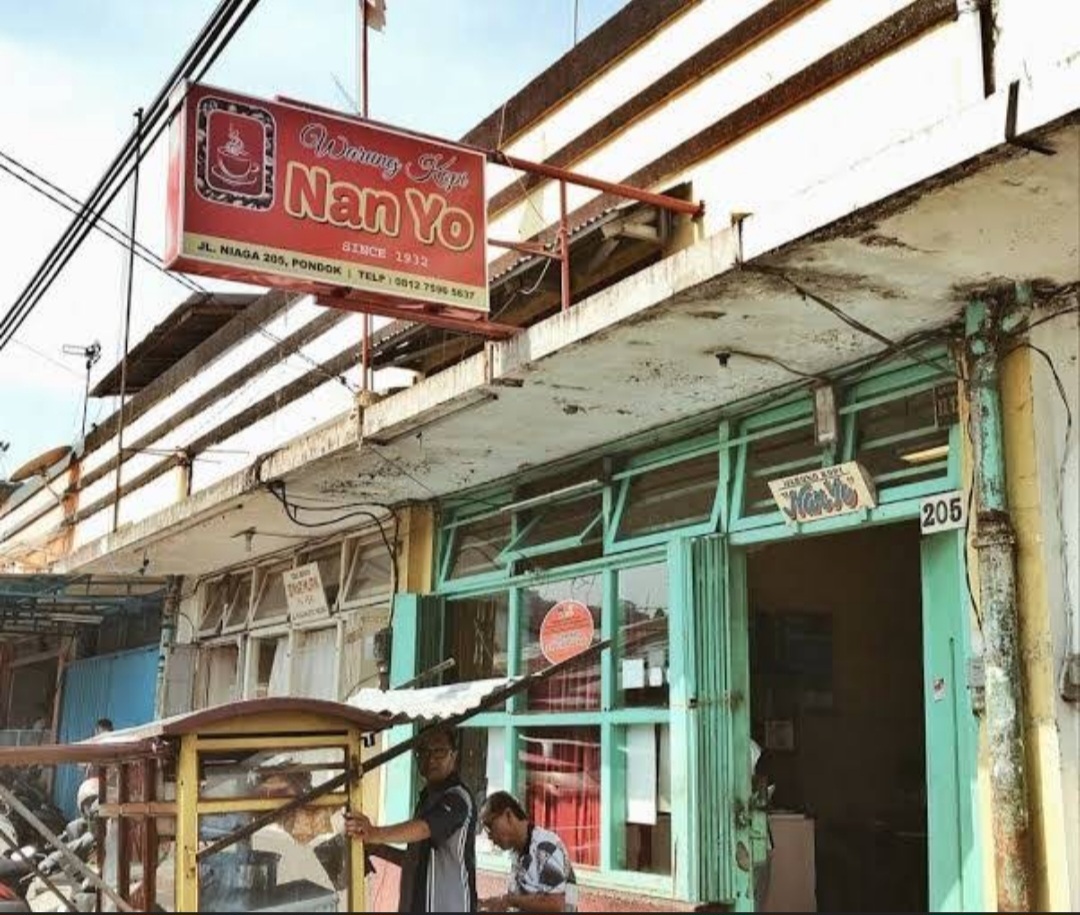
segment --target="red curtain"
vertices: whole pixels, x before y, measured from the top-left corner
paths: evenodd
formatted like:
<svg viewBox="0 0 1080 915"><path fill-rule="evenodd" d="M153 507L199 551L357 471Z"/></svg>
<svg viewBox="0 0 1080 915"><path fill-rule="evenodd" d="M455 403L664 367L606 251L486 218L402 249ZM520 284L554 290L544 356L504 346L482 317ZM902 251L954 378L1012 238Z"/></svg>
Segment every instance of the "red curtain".
<svg viewBox="0 0 1080 915"><path fill-rule="evenodd" d="M526 808L533 822L558 834L565 844L575 865L599 866L600 844L600 734L599 728L571 728L558 730L532 729L523 734L519 757L526 775Z"/></svg>

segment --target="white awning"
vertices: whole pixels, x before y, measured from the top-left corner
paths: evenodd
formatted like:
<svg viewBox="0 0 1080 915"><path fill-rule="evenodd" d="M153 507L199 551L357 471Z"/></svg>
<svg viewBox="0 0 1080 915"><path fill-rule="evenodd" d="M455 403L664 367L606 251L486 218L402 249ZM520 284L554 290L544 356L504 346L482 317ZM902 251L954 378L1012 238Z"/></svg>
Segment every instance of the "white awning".
<svg viewBox="0 0 1080 915"><path fill-rule="evenodd" d="M393 689L384 691L376 688L361 688L346 700L347 704L362 710L398 719L435 721L465 714L478 708L487 697L515 682L519 678L496 678L420 689Z"/></svg>

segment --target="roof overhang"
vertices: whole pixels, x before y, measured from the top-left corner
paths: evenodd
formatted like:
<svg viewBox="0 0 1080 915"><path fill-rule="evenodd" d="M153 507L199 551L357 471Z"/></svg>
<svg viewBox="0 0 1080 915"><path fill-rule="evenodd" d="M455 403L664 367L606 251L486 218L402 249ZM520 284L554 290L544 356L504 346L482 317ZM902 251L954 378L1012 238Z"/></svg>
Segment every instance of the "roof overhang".
<svg viewBox="0 0 1080 915"><path fill-rule="evenodd" d="M428 500L502 478L775 390L882 353L883 343L847 325L813 298L823 299L894 342L956 326L970 297L1003 279L1035 281L1039 287L1066 291L1080 281L1080 143L1074 61L1046 78L1066 86L1031 98L1069 99L1066 115L1029 106L1019 130L1054 155L1002 141L1006 101L1002 94L889 148L782 205L751 215L534 326L366 409L352 412L260 459L256 465L151 518L86 545L59 564L62 569L137 568L147 555L155 572L202 573L258 558L312 532L291 522L262 481L284 480L289 494L350 502ZM343 508L341 525L321 527L320 535L357 524ZM715 357L720 351L732 354L724 368Z"/></svg>
<svg viewBox="0 0 1080 915"><path fill-rule="evenodd" d="M99 626L110 615L142 613L161 606L164 590L164 580L137 576L128 577L86 573L67 575L0 575L0 640L29 635L66 633Z"/></svg>

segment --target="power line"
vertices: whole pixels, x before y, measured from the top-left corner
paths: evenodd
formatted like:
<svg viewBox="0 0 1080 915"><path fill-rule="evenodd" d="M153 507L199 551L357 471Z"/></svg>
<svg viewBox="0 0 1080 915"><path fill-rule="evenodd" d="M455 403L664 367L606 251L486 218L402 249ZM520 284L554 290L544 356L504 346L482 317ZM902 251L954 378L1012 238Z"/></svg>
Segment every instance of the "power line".
<svg viewBox="0 0 1080 915"><path fill-rule="evenodd" d="M49 289L98 220L133 173L137 165L152 147L169 122L171 96L189 80L198 81L214 62L260 0L222 0L152 102L144 108L146 115L141 125L132 132L77 215L51 249L21 294L0 321L0 351L7 344Z"/></svg>
<svg viewBox="0 0 1080 915"><path fill-rule="evenodd" d="M207 292L206 288L185 275L168 271L154 252L98 213L98 221L93 227L113 241L125 248L134 247L135 256L193 292ZM40 184L38 184L19 174L10 167L0 162L0 169L47 199L69 212L77 216L80 211L55 195L59 195L82 208L84 203L18 160L0 150L0 158L22 170Z"/></svg>

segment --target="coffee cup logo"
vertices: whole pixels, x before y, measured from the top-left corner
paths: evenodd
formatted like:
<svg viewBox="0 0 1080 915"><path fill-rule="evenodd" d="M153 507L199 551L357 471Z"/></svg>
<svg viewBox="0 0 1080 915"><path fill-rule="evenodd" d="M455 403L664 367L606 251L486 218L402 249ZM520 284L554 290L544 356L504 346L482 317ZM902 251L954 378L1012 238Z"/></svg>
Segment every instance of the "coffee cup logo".
<svg viewBox="0 0 1080 915"><path fill-rule="evenodd" d="M199 146L196 167L196 188L204 198L220 203L266 210L272 203L275 148L273 119L265 109L211 96L199 100L197 132Z"/></svg>
<svg viewBox="0 0 1080 915"><path fill-rule="evenodd" d="M251 185L257 182L261 165L252 160L251 154L245 145L242 136L235 126L230 125L228 141L217 148L216 160L212 168L215 177L229 185L238 186Z"/></svg>

